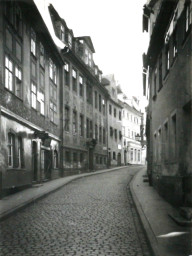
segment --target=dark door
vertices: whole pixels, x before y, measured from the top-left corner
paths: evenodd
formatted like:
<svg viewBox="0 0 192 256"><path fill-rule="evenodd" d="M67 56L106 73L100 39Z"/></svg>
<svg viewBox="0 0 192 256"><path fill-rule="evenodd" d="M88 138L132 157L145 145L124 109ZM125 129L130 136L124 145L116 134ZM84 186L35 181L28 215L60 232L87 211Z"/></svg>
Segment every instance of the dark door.
<svg viewBox="0 0 192 256"><path fill-rule="evenodd" d="M121 164L121 155L122 154L118 153L118 156L117 163L119 167Z"/></svg>
<svg viewBox="0 0 192 256"><path fill-rule="evenodd" d="M32 144L32 169L33 177L33 181L37 181L37 172L38 174L37 165L37 160L38 162L37 155L37 142L33 141Z"/></svg>
<svg viewBox="0 0 192 256"><path fill-rule="evenodd" d="M52 163L52 156L51 151L47 150L44 150L44 165L45 179L51 179L51 175Z"/></svg>

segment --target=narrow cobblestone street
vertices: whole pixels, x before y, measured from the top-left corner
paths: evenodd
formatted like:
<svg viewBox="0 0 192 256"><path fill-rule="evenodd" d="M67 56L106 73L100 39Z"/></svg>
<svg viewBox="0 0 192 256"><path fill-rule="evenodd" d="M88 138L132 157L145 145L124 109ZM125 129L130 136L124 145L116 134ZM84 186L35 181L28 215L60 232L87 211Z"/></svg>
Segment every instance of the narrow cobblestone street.
<svg viewBox="0 0 192 256"><path fill-rule="evenodd" d="M1 248L0 255L15 255L20 256L25 255L67 255L71 256L75 255L82 256L107 256L111 255L118 256L124 255L133 256L152 256L149 248L133 204L128 184L138 168L136 167L127 167L119 170L83 178L74 181L70 183L54 193L22 210L0 223L0 238Z"/></svg>

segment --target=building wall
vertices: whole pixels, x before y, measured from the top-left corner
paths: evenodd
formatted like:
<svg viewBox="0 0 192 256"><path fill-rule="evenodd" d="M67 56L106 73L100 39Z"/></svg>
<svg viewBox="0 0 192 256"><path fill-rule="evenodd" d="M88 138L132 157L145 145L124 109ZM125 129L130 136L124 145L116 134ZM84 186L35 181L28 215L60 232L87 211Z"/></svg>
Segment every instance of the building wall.
<svg viewBox="0 0 192 256"><path fill-rule="evenodd" d="M1 130L1 156L0 167L2 174L2 190L27 185L31 185L33 181L39 182L45 179L59 176L59 167L57 163L58 158L54 165L55 153L59 157L60 115L60 102L58 98L60 85L59 74L60 70L61 56L59 60L54 53L56 50L51 43L48 45L46 40L50 40L48 32L44 31L45 35L42 36L41 29L45 28L43 22L36 11L35 5L31 10L31 19L28 15L29 5L13 2L13 10L10 6L11 2L0 1L1 9L0 21L2 26L1 35L2 40L0 40L2 48L0 55L2 65L0 78ZM47 167L39 155L43 155L45 145L37 133L43 131L47 133L51 143L46 148L50 155L52 160ZM57 80L55 84L50 77L50 57L57 66L56 72ZM33 170L33 157L32 146L35 139L37 142L36 161L37 159L36 170ZM52 100L57 107L53 120L51 115L50 104ZM40 65L40 45L44 45L44 61ZM51 90L53 84L56 89L56 99L52 99ZM33 29L34 43L34 52L32 53L31 43L32 37L32 33L31 29ZM37 16L37 20L41 22L39 29L33 18L33 14ZM49 169L49 175L44 175L45 167ZM32 102L32 81L35 86ZM40 72L44 77L44 81L40 81ZM16 9L20 14L20 18L16 17ZM44 105L43 103L42 92L44 95ZM37 173L34 180L34 171ZM7 10L5 15L4 10Z"/></svg>
<svg viewBox="0 0 192 256"><path fill-rule="evenodd" d="M191 145L192 136L191 131L192 116L191 113L191 61L191 23L186 30L186 17L185 15L187 6L183 6L183 1L179 1L177 11L175 11L175 20L172 15L170 19L171 25L164 34L166 39L163 42L162 47L157 59L150 68L149 76L150 92L150 100L148 112L150 132L148 136L149 145L148 162L152 177L153 184L157 189L161 195L174 204L181 204L188 205L192 204L191 197L192 192L191 187L191 155L192 150ZM162 84L160 79L161 62L162 64Z"/></svg>

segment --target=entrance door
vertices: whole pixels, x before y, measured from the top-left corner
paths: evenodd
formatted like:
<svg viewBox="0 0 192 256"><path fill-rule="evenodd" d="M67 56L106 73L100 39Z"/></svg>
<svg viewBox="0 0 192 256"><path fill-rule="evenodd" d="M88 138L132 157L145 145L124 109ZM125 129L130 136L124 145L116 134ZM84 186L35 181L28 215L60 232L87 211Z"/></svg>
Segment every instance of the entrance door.
<svg viewBox="0 0 192 256"><path fill-rule="evenodd" d="M33 177L33 181L37 181L38 165L37 149L37 142L33 141L32 144L32 169Z"/></svg>
<svg viewBox="0 0 192 256"><path fill-rule="evenodd" d="M52 162L52 158L51 151L47 150L43 150L42 148L41 153L41 170L42 180L46 180L51 179L51 174Z"/></svg>
<svg viewBox="0 0 192 256"><path fill-rule="evenodd" d="M118 153L118 156L117 163L119 167L121 164L121 155L122 154Z"/></svg>

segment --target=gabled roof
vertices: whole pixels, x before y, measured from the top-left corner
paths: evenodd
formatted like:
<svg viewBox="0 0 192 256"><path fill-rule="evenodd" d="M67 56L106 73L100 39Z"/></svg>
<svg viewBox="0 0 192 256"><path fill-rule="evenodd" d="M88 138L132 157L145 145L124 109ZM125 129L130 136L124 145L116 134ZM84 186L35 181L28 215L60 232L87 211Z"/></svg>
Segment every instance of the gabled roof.
<svg viewBox="0 0 192 256"><path fill-rule="evenodd" d="M95 50L90 36L84 36L80 37L75 37L80 40L84 40L87 44L93 53L95 53Z"/></svg>

